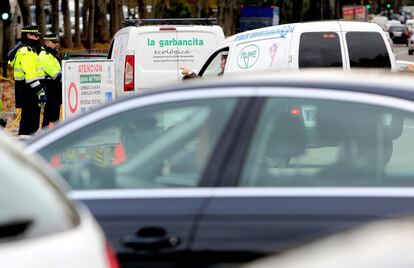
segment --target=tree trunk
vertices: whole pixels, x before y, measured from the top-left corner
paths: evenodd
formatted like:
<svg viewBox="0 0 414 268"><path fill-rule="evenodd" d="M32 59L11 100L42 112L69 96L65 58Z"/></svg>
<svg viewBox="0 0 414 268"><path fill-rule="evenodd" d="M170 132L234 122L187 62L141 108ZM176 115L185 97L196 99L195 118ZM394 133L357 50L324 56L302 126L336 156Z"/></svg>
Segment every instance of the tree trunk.
<svg viewBox="0 0 414 268"><path fill-rule="evenodd" d="M24 26L33 24L32 23L32 17L30 11L29 3L28 0L18 0L19 5L21 12L23 20L23 22ZM1 0L3 1L5 0Z"/></svg>
<svg viewBox="0 0 414 268"><path fill-rule="evenodd" d="M196 18L206 17L206 9L208 5L208 0L194 0L194 3L192 9L192 15L195 19Z"/></svg>
<svg viewBox="0 0 414 268"><path fill-rule="evenodd" d="M329 20L332 19L331 10L330 2L329 0L325 0L324 7L323 19L325 20Z"/></svg>
<svg viewBox="0 0 414 268"><path fill-rule="evenodd" d="M88 49L92 49L94 45L94 23L95 5L95 0L89 0L89 10L88 21L87 40L87 47Z"/></svg>
<svg viewBox="0 0 414 268"><path fill-rule="evenodd" d="M235 12L237 9L237 0L223 0L218 2L219 16L218 24L222 26L225 36L229 36L234 34L235 30L235 25L234 20Z"/></svg>
<svg viewBox="0 0 414 268"><path fill-rule="evenodd" d="M144 1L145 0L138 0L138 6L139 18L141 19L145 19L146 17L146 7Z"/></svg>
<svg viewBox="0 0 414 268"><path fill-rule="evenodd" d="M307 21L318 20L319 18L319 5L320 1L318 0L310 0L309 8L308 13L306 19Z"/></svg>
<svg viewBox="0 0 414 268"><path fill-rule="evenodd" d="M303 4L303 0L292 0L292 6L293 4L292 13L292 22L298 22L302 21L302 14Z"/></svg>
<svg viewBox="0 0 414 268"><path fill-rule="evenodd" d="M82 26L83 30L82 35L83 40L86 40L88 35L88 16L89 4L89 0L83 0L82 18Z"/></svg>
<svg viewBox="0 0 414 268"><path fill-rule="evenodd" d="M122 27L122 22L124 19L122 15L122 2L120 1L111 1L110 4L110 28L111 36L114 36L117 31Z"/></svg>
<svg viewBox="0 0 414 268"><path fill-rule="evenodd" d="M208 6L209 2L208 0L200 0L201 2L200 8L200 12L198 17L202 17L205 18L209 16Z"/></svg>
<svg viewBox="0 0 414 268"><path fill-rule="evenodd" d="M40 32L44 34L45 32L46 34L46 29L45 14L44 9L45 1L43 0L36 0L35 7L36 7L35 11L36 15L36 23L39 27Z"/></svg>
<svg viewBox="0 0 414 268"><path fill-rule="evenodd" d="M79 19L80 15L79 0L75 0L75 20L75 39L74 37L75 42L75 46L76 48L80 48L81 46L81 39L80 26Z"/></svg>
<svg viewBox="0 0 414 268"><path fill-rule="evenodd" d="M168 3L169 5L169 1L165 1L161 0L160 1L156 1L155 8L155 18L163 18L164 16L164 11L167 5Z"/></svg>
<svg viewBox="0 0 414 268"><path fill-rule="evenodd" d="M52 28L52 32L57 34L61 33L60 32L59 26L60 28L59 21L59 6L58 1L51 1L51 12Z"/></svg>
<svg viewBox="0 0 414 268"><path fill-rule="evenodd" d="M62 0L62 6L64 25L64 46L68 48L73 48L73 44L71 31L70 14L68 0Z"/></svg>
<svg viewBox="0 0 414 268"><path fill-rule="evenodd" d="M97 42L99 42L103 43L108 42L110 38L109 33L109 28L107 18L107 12L106 1L104 0L96 0L95 8L95 38Z"/></svg>
<svg viewBox="0 0 414 268"><path fill-rule="evenodd" d="M10 24L12 23L1 23L0 32L1 37L2 35L2 39L0 39L0 47L1 45L0 54L2 62L3 73L1 74L6 77L7 77L7 54L10 49L9 43L10 39L10 32L11 27ZM11 9L9 1L5 1L0 3L0 6L2 10L9 10Z"/></svg>

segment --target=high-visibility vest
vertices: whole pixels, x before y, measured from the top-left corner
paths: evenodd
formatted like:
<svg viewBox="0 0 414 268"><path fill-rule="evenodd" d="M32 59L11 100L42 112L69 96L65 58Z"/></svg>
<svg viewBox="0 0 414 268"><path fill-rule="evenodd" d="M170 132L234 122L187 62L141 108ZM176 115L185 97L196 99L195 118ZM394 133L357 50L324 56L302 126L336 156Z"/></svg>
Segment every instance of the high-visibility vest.
<svg viewBox="0 0 414 268"><path fill-rule="evenodd" d="M42 50L39 55L39 59L42 67L46 76L51 78L54 79L58 76L61 71L61 67L59 61L50 53L45 50Z"/></svg>
<svg viewBox="0 0 414 268"><path fill-rule="evenodd" d="M26 46L22 46L17 52L13 60L8 63L13 66L14 70L14 81L21 81L25 80L26 84L29 84L37 80L44 79L44 72L39 60L37 53L32 49Z"/></svg>

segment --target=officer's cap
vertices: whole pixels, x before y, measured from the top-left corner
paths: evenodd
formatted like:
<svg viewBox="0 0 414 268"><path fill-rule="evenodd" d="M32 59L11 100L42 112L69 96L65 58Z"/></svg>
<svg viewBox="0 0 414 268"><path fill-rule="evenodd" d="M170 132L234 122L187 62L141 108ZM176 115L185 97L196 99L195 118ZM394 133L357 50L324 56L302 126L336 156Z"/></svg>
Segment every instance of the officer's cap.
<svg viewBox="0 0 414 268"><path fill-rule="evenodd" d="M48 34L44 35L44 40L46 41L48 40L54 42L59 42L60 40L59 36L58 34L50 33L52 34Z"/></svg>
<svg viewBox="0 0 414 268"><path fill-rule="evenodd" d="M40 35L42 33L40 32L39 31L39 26L37 25L27 25L29 26L24 26L21 31L23 33L28 33L36 35Z"/></svg>

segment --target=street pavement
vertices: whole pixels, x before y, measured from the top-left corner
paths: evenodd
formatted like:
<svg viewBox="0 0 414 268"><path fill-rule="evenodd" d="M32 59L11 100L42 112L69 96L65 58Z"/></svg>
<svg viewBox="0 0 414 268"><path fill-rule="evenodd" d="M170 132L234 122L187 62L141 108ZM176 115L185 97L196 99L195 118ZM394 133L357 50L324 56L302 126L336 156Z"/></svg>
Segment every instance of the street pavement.
<svg viewBox="0 0 414 268"><path fill-rule="evenodd" d="M408 48L406 45L402 44L394 44L393 46L393 50L396 55L397 60L401 60L412 61L414 62L414 55L408 55Z"/></svg>

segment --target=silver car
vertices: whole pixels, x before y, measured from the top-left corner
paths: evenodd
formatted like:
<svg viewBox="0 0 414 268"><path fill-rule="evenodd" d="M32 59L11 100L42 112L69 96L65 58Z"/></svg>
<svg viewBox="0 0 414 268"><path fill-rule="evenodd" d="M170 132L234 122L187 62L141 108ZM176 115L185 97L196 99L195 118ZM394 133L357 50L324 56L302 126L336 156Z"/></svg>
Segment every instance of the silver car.
<svg viewBox="0 0 414 268"><path fill-rule="evenodd" d="M101 230L88 210L84 206L74 204L66 198L66 185L56 173L36 156L26 156L22 154L23 149L5 136L4 131L0 136L0 169L2 173L0 177L0 267L24 268L29 267L33 268L56 267L71 268L75 267L84 268L94 267L105 268L118 268L117 260L105 238Z"/></svg>

